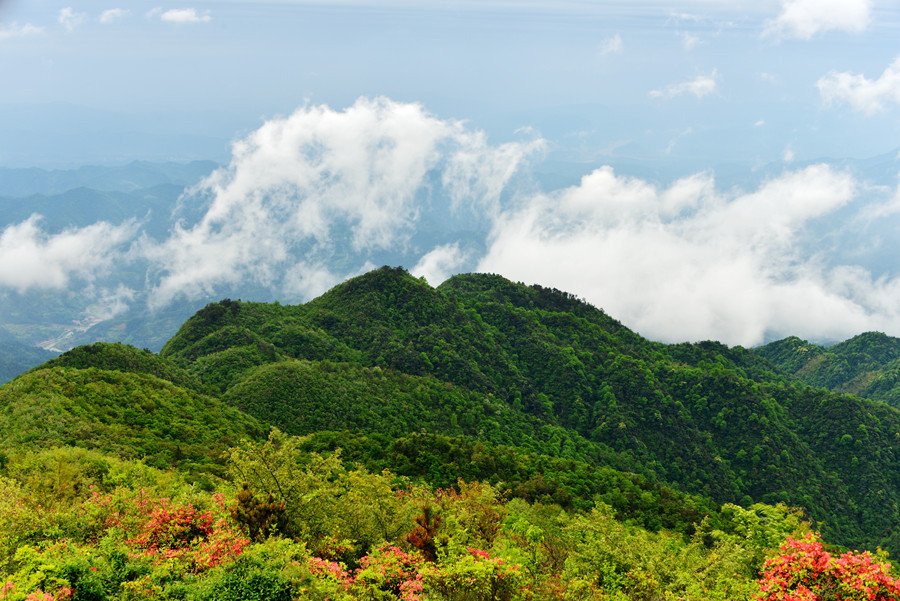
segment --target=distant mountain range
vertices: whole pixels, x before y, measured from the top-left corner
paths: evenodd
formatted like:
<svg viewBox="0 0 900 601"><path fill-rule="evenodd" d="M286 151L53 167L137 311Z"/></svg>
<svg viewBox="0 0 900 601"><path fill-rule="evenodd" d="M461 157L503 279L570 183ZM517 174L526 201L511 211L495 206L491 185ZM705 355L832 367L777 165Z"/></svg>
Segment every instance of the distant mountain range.
<svg viewBox="0 0 900 601"><path fill-rule="evenodd" d="M57 195L79 188L87 188L102 192L131 192L165 184L185 186L193 184L214 170L218 165L211 161L193 161L189 163L134 161L125 165L115 166L84 166L74 169L49 170L38 168L10 168L0 167L0 197L26 197L34 195ZM5 217L4 221L10 221L9 217Z"/></svg>

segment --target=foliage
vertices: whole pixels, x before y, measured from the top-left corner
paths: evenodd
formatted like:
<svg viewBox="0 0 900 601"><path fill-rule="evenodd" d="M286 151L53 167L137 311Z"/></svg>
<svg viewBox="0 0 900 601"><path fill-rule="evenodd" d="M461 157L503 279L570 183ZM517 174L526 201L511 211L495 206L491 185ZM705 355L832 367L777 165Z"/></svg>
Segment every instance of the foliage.
<svg viewBox="0 0 900 601"><path fill-rule="evenodd" d="M383 268L344 283L306 305L290 306L224 300L207 306L187 321L160 353L165 364L202 381L202 388L292 435L328 430L383 437L360 458L369 468L385 468L441 486L453 484L459 475L507 486L515 496L586 510L598 493L622 516L653 529L670 528L690 535L692 525L720 504L784 503L805 508L811 518L821 522L834 542L899 550L900 540L892 531L898 515L880 508L900 506L899 465L888 439L900 426L900 415L810 392L749 351L708 342L667 346L645 340L599 310L560 290L518 284L485 273L455 276L435 290L400 269ZM158 465L185 464L177 449L148 450ZM480 442L484 448L519 447L500 456L474 447ZM888 358L873 341L873 357ZM694 495L668 494L673 489Z"/></svg>
<svg viewBox="0 0 900 601"><path fill-rule="evenodd" d="M172 362L146 350L140 350L126 344L97 342L93 344L76 347L43 364L40 368L68 367L80 369L95 368L129 373L148 374L184 388L201 391L200 380L186 372Z"/></svg>
<svg viewBox="0 0 900 601"><path fill-rule="evenodd" d="M504 564L503 558L493 557L487 552L476 548L467 548L462 551L447 553L439 566L431 565L422 570L422 587L434 592L437 598L449 601L509 601L516 598L521 584L521 572L518 565Z"/></svg>
<svg viewBox="0 0 900 601"><path fill-rule="evenodd" d="M249 541L240 537L234 527L223 517L216 518L211 512L198 510L192 503L172 504L165 497L142 504L140 508L148 517L137 535L127 541L133 547L140 549L144 555L159 561L178 559L189 564L194 572L214 567L240 554ZM224 505L218 496L219 514L224 513Z"/></svg>
<svg viewBox="0 0 900 601"><path fill-rule="evenodd" d="M68 444L187 471L202 489L216 488L215 474L247 486L240 527L259 544L279 536L297 537L311 552L354 571L363 557L386 542L402 543L429 502L443 519L436 546L475 535L447 503L421 489L459 486L457 478L488 483L502 498L518 498L579 513L606 504L625 537L637 528L645 545L683 544L738 545L752 556L724 553L734 565L752 566L771 542L750 544L736 529L753 521L732 506L747 510L756 505L802 507L803 517L835 544L900 551L900 457L894 452L900 414L886 405L806 387L752 352L715 343L667 345L647 341L598 309L563 291L519 284L488 274L456 275L436 289L400 269L383 268L348 281L305 305L291 306L225 300L207 306L186 322L157 358L120 347L97 347L107 369L63 367L35 370L0 388L0 430L5 456ZM106 478L90 458L66 458L62 467L75 464L81 476L70 487L61 485L68 477L53 478L54 458L47 456L17 482L49 491L55 508L77 502L90 484ZM854 365L891 361L892 343L867 334L844 349L861 358ZM656 591L688 590L650 563L632 562L656 577ZM209 397L147 373L126 373L133 358L135 369L198 381ZM260 420L277 425L288 434L316 435L299 440L280 435L263 443ZM556 546L541 551L546 565L559 565ZM590 582L590 571L575 572L570 583ZM229 472L222 470L222 451L231 446ZM353 469L342 468L341 456L361 463ZM508 534L527 540L527 531ZM705 557L698 547L689 557ZM561 590L576 590L558 580Z"/></svg>
<svg viewBox="0 0 900 601"><path fill-rule="evenodd" d="M236 497L236 504L230 513L233 520L237 522L253 541L262 542L271 535L284 531L287 524L286 519L285 501L276 501L271 493L266 500L262 500L251 492L245 483L243 489Z"/></svg>
<svg viewBox="0 0 900 601"><path fill-rule="evenodd" d="M769 360L780 369L813 386L822 387L837 393L848 393L884 402L900 409L900 339L877 332L868 332L829 347L824 347L793 337L770 343L753 350L759 355Z"/></svg>
<svg viewBox="0 0 900 601"><path fill-rule="evenodd" d="M437 487L446 488L454 486L459 478L489 482L509 496L545 503L554 503L569 509L591 509L596 498L614 507L618 519L630 521L651 530L667 529L687 534L693 533L693 527L707 515L717 513L720 506L696 495L689 495L636 474L624 472L587 462L532 453L522 448L488 445L461 437L449 437L431 434L415 434L390 441L374 435L353 435L348 432L319 432L304 438L303 449L323 453L341 447L341 456L348 460L362 463L371 470L388 469L400 475L425 481Z"/></svg>
<svg viewBox="0 0 900 601"><path fill-rule="evenodd" d="M39 448L68 445L114 453L125 458L143 458L157 467L178 466L186 472L221 472L222 454L229 445L244 437L258 438L267 430L254 419L231 408L217 400L180 387L151 375L104 370L57 367L30 372L0 388L0 446Z"/></svg>
<svg viewBox="0 0 900 601"><path fill-rule="evenodd" d="M837 556L825 550L821 542L811 534L804 539L789 538L781 547L782 554L767 561L762 571L758 601L815 601L822 599L894 601L900 598L900 580L890 573L890 564L865 552L860 554L847 552Z"/></svg>
<svg viewBox="0 0 900 601"><path fill-rule="evenodd" d="M48 486L31 468L57 455L12 455L7 470L13 477L0 478L0 519L4 558L0 566L0 599L108 600L175 599L222 601L275 599L415 601L470 599L528 601L543 599L710 599L749 600L762 589L756 578L764 558L788 536L803 537L806 526L790 508L761 505L723 508L718 528L702 521L691 539L665 531L654 532L617 520L611 508L600 503L590 512L567 512L558 506L507 499L492 485L461 480L452 488L432 489L386 473L375 473L345 465L337 454L326 457L301 450L303 441L274 431L266 442L243 441L229 456L229 469L237 482L215 481L210 492L191 485L176 473L159 471L136 462L75 448L68 473L73 482L93 482L77 494L59 494L52 504L41 504ZM241 534L241 508L255 507L250 498L269 505L269 493L277 504L284 503L285 527L265 518L252 540ZM434 545L433 561L427 559L411 534L424 524ZM254 497L243 494L256 488L260 493Z"/></svg>

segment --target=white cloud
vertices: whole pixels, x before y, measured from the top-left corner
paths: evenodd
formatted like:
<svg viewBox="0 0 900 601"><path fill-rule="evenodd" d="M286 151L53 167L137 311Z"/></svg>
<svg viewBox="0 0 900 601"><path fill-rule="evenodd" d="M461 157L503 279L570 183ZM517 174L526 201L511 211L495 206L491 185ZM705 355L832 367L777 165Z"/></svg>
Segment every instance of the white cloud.
<svg viewBox="0 0 900 601"><path fill-rule="evenodd" d="M118 227L103 221L83 228L68 229L53 236L44 232L37 226L41 217L34 215L28 219L18 224L8 226L0 235L0 286L23 292L33 288L44 289L61 289L67 286L72 278L79 278L90 281L110 267L115 258L122 258L118 247L131 239L135 230L134 224L129 222Z"/></svg>
<svg viewBox="0 0 900 601"><path fill-rule="evenodd" d="M557 287L584 297L644 335L666 341L717 339L732 344L753 345L771 336L797 335L840 339L874 327L882 329L900 328L900 309L889 295L900 291L900 281L873 281L866 271L853 267L826 268L810 253L804 253L798 242L811 222L849 204L858 193L855 178L824 165L815 165L768 181L752 192L718 192L711 174L700 174L679 180L665 190L640 179L618 176L607 166L584 177L579 185L546 195L541 195L498 216L488 249L477 270L500 273L508 278Z"/></svg>
<svg viewBox="0 0 900 601"><path fill-rule="evenodd" d="M98 293L98 297L96 301L86 309L87 313L100 320L107 320L124 313L135 298L135 291L120 283L115 290L101 289Z"/></svg>
<svg viewBox="0 0 900 601"><path fill-rule="evenodd" d="M410 272L414 276L423 277L433 286L437 286L459 270L470 257L469 253L462 251L457 243L440 245L423 256Z"/></svg>
<svg viewBox="0 0 900 601"><path fill-rule="evenodd" d="M120 8L106 9L100 14L99 20L101 24L110 24L122 19L130 14L129 10Z"/></svg>
<svg viewBox="0 0 900 601"><path fill-rule="evenodd" d="M83 23L86 17L86 13L76 13L72 7L67 7L60 10L58 16L58 21L68 32L72 32L77 27Z"/></svg>
<svg viewBox="0 0 900 601"><path fill-rule="evenodd" d="M795 153L792 148L789 146L784 149L783 155L783 161L787 163L793 162L795 158Z"/></svg>
<svg viewBox="0 0 900 601"><path fill-rule="evenodd" d="M778 17L768 22L764 34L779 37L789 37L808 40L817 34L835 30L857 33L864 31L870 23L872 0L782 0L782 10Z"/></svg>
<svg viewBox="0 0 900 601"><path fill-rule="evenodd" d="M624 45L621 37L619 34L615 34L614 36L604 39L600 46L599 52L602 57L608 54L619 54L623 51Z"/></svg>
<svg viewBox="0 0 900 601"><path fill-rule="evenodd" d="M701 99L705 96L716 92L718 75L715 68L709 76L700 75L691 80L675 84L671 84L660 90L652 90L649 95L655 98L671 98L685 94L691 94Z"/></svg>
<svg viewBox="0 0 900 601"><path fill-rule="evenodd" d="M193 295L210 291L217 285L251 281L292 293L305 294L346 275L327 268L336 254L366 257L378 251L404 249L431 192L489 216L497 213L501 191L522 160L543 146L540 141L489 146L483 133L466 129L461 122L438 120L419 105L364 98L342 112L323 106L305 106L286 118L270 120L246 138L234 144L231 165L212 174L184 201L210 203L201 221L191 226L179 224L169 239L160 244L144 240L142 252L151 262L158 278L152 303L162 306L179 294Z"/></svg>
<svg viewBox="0 0 900 601"><path fill-rule="evenodd" d="M678 35L681 39L682 46L685 51L690 51L699 44L701 43L701 39L697 36L686 32L679 32Z"/></svg>
<svg viewBox="0 0 900 601"><path fill-rule="evenodd" d="M37 35L43 32L44 28L28 24L20 26L16 23L11 23L8 27L0 28L0 43L8 39Z"/></svg>
<svg viewBox="0 0 900 601"><path fill-rule="evenodd" d="M821 96L826 103L845 102L855 109L869 115L883 111L891 104L900 104L900 56L888 66L878 79L871 80L860 74L854 74L846 72L831 72L819 79L816 84Z"/></svg>
<svg viewBox="0 0 900 601"><path fill-rule="evenodd" d="M345 279L343 276L335 273L323 264L313 264L300 260L286 271L283 286L285 293L302 298L314 298L324 293ZM375 268L375 266L367 263L365 272Z"/></svg>
<svg viewBox="0 0 900 601"><path fill-rule="evenodd" d="M160 19L165 22L180 24L197 23L210 22L212 18L208 10L201 15L195 8L186 8L182 9L172 9L159 13Z"/></svg>
<svg viewBox="0 0 900 601"><path fill-rule="evenodd" d="M535 138L525 142L510 142L495 147L488 145L485 133L480 131L474 132L459 131L456 135L457 148L447 159L442 178L442 183L450 197L453 210L469 209L474 211L476 217L493 218L500 207L500 197L509 180L527 157L538 153L545 149L546 143L542 138Z"/></svg>

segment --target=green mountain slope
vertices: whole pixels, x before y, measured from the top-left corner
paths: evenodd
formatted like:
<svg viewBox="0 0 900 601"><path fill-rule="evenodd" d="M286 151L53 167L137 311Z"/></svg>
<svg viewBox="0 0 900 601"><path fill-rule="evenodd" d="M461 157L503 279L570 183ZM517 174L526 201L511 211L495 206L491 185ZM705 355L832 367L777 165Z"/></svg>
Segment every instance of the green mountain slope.
<svg viewBox="0 0 900 601"><path fill-rule="evenodd" d="M634 523L653 531L663 529L690 535L706 516L715 527L722 527L722 509L707 498L683 493L663 484L652 482L639 475L615 470L603 465L523 451L520 447L486 445L466 437L452 437L430 433L417 433L397 438L376 434L370 435L324 431L308 436L302 445L305 450L321 453L341 448L342 459L363 464L370 472L377 473L386 468L399 475L423 480L436 487L447 489L458 485L458 480L488 482L509 496L547 504L554 503L566 509L590 510L598 500L615 509L617 519Z"/></svg>
<svg viewBox="0 0 900 601"><path fill-rule="evenodd" d="M477 392L429 377L412 376L395 370L365 367L350 363L316 362L301 360L286 360L250 369L242 379L221 397L224 401L290 434L306 434L329 430L348 430L356 432L371 432L397 439L410 433L427 433L470 438L494 445L516 446L531 452L565 456L581 461L615 466L621 469L634 468L604 444L591 441L576 432L515 409L491 394Z"/></svg>
<svg viewBox="0 0 900 601"><path fill-rule="evenodd" d="M202 392L200 380L172 362L150 352L119 343L108 343L98 342L93 344L76 347L44 363L40 368L69 367L80 369L94 368L105 370L139 374L147 374L168 381L177 386Z"/></svg>
<svg viewBox="0 0 900 601"><path fill-rule="evenodd" d="M877 332L867 332L830 347L822 347L795 337L791 337L756 348L755 352L786 372L813 386L826 388L835 392L852 394L885 402L900 409L900 339Z"/></svg>
<svg viewBox="0 0 900 601"><path fill-rule="evenodd" d="M0 574L16 598L38 593L81 598L315 598L396 596L399 589L377 575L396 574L398 558L426 595L468 599L476 588L495 598L622 598L747 599L759 597L759 570L786 536L802 537L808 526L797 511L776 503L804 506L830 543L900 553L900 456L900 412L886 404L805 385L759 354L714 343L666 345L645 340L600 310L567 293L481 274L458 275L436 289L400 269L382 268L341 285L300 307L226 300L208 305L187 320L159 355L120 344L99 343L74 349L0 387ZM890 340L862 337L846 350L881 364L892 361Z"/></svg>
<svg viewBox="0 0 900 601"><path fill-rule="evenodd" d="M893 435L900 430L900 413L863 400L818 392L797 385L750 351L709 343L669 346L645 340L599 310L561 291L512 283L500 277L480 274L457 276L435 289L399 269L383 268L344 283L305 305L288 307L230 301L210 305L186 322L160 353L223 393L228 402L298 433L341 427L368 433L443 429L491 444L535 442L537 450L564 458L600 461L720 502L784 502L805 507L838 542L857 546L894 545L891 532L900 515L893 507L900 502L900 467L896 462ZM375 366L395 373L382 382L376 378ZM409 378L432 378L438 386ZM478 411L478 399L492 399Z"/></svg>
<svg viewBox="0 0 900 601"><path fill-rule="evenodd" d="M11 449L26 447L47 448L58 446L74 446L99 450L127 458L144 458L149 464L161 467L173 466L188 472L220 472L224 463L222 452L242 438L261 438L267 429L254 419L214 399L180 387L151 375L87 368L54 367L34 370L0 387L0 447Z"/></svg>

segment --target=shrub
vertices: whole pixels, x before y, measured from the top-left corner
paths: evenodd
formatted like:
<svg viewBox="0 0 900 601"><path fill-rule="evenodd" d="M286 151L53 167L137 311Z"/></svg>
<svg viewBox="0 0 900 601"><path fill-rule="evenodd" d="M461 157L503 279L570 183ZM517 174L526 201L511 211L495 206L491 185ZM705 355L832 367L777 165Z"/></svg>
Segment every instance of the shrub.
<svg viewBox="0 0 900 601"><path fill-rule="evenodd" d="M811 534L802 540L790 538L780 547L782 554L767 561L758 582L760 589L757 601L816 601L830 599L845 601L895 601L900 599L900 582L890 574L890 564L879 560L868 552L860 553L849 552L836 556L825 550L821 542Z"/></svg>

